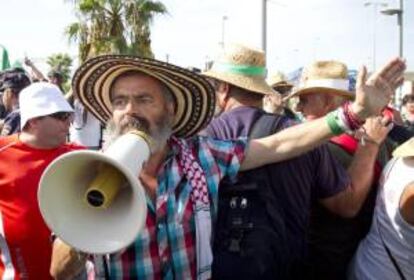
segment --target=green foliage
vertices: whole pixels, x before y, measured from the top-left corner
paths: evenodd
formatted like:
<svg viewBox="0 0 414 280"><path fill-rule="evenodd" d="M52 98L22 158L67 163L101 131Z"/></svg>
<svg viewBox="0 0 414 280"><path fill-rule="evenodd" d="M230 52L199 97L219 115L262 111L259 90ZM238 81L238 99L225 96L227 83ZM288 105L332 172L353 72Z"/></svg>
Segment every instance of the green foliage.
<svg viewBox="0 0 414 280"><path fill-rule="evenodd" d="M67 54L65 53L56 53L58 54L53 54L47 58L47 63L50 67L51 70L55 70L58 71L62 74L63 78L63 87L66 93L69 90L70 86L71 71L71 67L73 62L72 58Z"/></svg>
<svg viewBox="0 0 414 280"><path fill-rule="evenodd" d="M74 5L78 21L68 26L65 31L70 41L78 43L79 51L79 58L81 62L88 58L96 55L108 53L115 54L130 54L148 57L154 57L151 50L150 27L155 15L167 13L166 7L160 1L142 0L71 0Z"/></svg>
<svg viewBox="0 0 414 280"><path fill-rule="evenodd" d="M71 57L68 54L64 53L60 53L56 54L53 54L47 58L47 63L50 67L52 70L56 70L60 72L63 76L63 78L64 82L65 82L70 79L71 68L73 61Z"/></svg>

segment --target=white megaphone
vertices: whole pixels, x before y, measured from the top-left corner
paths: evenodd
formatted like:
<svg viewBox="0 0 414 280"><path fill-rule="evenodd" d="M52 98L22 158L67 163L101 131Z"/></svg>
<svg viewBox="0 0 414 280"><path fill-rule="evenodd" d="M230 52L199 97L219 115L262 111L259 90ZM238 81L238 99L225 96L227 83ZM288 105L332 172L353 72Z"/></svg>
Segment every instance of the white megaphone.
<svg viewBox="0 0 414 280"><path fill-rule="evenodd" d="M46 169L41 177L38 198L41 213L47 225L58 237L71 246L80 251L93 254L104 254L118 252L131 244L145 225L147 210L145 192L137 178L144 162L150 157L150 142L146 135L140 132L134 131L120 137L103 152L83 150L70 152L55 159Z"/></svg>

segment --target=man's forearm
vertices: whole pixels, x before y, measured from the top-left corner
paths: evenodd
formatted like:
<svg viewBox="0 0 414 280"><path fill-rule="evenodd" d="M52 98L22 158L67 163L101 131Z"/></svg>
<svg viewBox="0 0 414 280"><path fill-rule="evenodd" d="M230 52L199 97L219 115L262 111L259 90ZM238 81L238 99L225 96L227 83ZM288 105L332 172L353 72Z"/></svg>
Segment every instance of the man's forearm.
<svg viewBox="0 0 414 280"><path fill-rule="evenodd" d="M241 169L246 170L258 167L269 163L278 162L295 157L321 144L335 134L347 131L340 126L345 118L349 129L354 130L358 128L367 117L378 115L384 107L388 104L393 91L402 84L405 67L405 62L401 59L397 58L390 61L384 66L367 78L367 70L364 66L358 74L355 99L349 106L345 106L343 111L335 111L341 115L336 114L336 118L329 114L327 119L323 118L287 129L268 137L251 141L242 164Z"/></svg>
<svg viewBox="0 0 414 280"><path fill-rule="evenodd" d="M351 190L350 195L349 202L347 207L351 207L355 212L356 215L361 208L370 190L374 180L375 163L377 156L379 148L378 144L374 142L366 142L365 146L360 145L354 155L354 157L348 169L348 173L351 179Z"/></svg>
<svg viewBox="0 0 414 280"><path fill-rule="evenodd" d="M41 81L43 81L47 80L46 78L40 70L33 64L32 64L28 67L30 67L35 78Z"/></svg>
<svg viewBox="0 0 414 280"><path fill-rule="evenodd" d="M324 117L313 121L297 125L283 130L273 135L264 138L251 140L248 147L245 158L240 169L246 170L258 167L267 164L281 161L293 158L310 150L320 145L325 142L333 136L333 134Z"/></svg>
<svg viewBox="0 0 414 280"><path fill-rule="evenodd" d="M352 218L358 213L368 194L372 183L374 172L374 166L378 150L378 144L372 143L367 143L366 146L358 147L348 168L348 173L351 181L349 186L341 192L331 197L329 197L320 201L329 211L345 218Z"/></svg>

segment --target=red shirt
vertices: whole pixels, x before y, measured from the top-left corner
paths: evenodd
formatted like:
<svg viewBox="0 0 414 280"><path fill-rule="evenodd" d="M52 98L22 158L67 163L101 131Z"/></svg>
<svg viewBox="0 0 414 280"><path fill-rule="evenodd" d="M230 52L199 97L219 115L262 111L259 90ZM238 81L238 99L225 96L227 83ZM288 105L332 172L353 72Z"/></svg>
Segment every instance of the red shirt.
<svg viewBox="0 0 414 280"><path fill-rule="evenodd" d="M0 263L0 279L8 276L12 279L52 279L49 273L51 254L50 232L43 220L40 213L37 197L38 185L43 172L50 162L59 156L72 150L83 148L73 144L65 144L55 149L39 149L31 147L21 142L16 134L8 137L0 138Z"/></svg>

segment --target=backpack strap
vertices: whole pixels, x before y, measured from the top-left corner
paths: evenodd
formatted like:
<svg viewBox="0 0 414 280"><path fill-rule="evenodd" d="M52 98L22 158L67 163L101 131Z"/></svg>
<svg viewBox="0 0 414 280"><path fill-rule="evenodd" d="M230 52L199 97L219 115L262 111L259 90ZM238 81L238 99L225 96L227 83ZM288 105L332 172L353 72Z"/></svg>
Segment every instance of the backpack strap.
<svg viewBox="0 0 414 280"><path fill-rule="evenodd" d="M278 115L265 113L260 116L253 125L250 131L249 136L249 140L256 139L268 136L274 134L283 129L283 124L286 119L285 117ZM273 169L272 165L265 165L265 166L242 172L241 173L250 178L254 178L255 181L261 180L265 180L269 183L265 184L269 187L262 188L259 192L262 195L260 195L264 201L268 201L269 195L272 194L272 196L278 200L280 199L280 196L276 190L279 188L271 186L275 183L270 179L272 179ZM274 201L272 204L273 208L277 209L276 211L282 215L285 216L283 208L280 203ZM284 223L278 217L269 213L274 220L278 219L280 223Z"/></svg>
<svg viewBox="0 0 414 280"><path fill-rule="evenodd" d="M280 128L282 118L284 117L276 117L275 119L275 115L269 114L263 114L263 115L259 117L253 125L250 131L249 135L249 139L255 139L267 136L277 132Z"/></svg>
<svg viewBox="0 0 414 280"><path fill-rule="evenodd" d="M220 183L219 196L219 208L215 234L213 266L213 279L273 279L270 275L276 272L281 275L287 273L287 267L282 259L288 252L285 240L286 234L285 229L284 210L281 203L282 199L278 192L279 188L272 180L273 167L269 166L263 166L250 170L239 172L236 182L225 180ZM260 116L255 121L248 132L248 139L254 139L264 137L272 134L279 130L278 125L284 123L285 118L259 112ZM235 271L235 267L241 267Z"/></svg>

